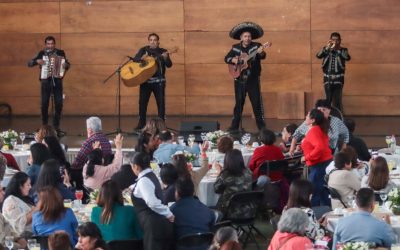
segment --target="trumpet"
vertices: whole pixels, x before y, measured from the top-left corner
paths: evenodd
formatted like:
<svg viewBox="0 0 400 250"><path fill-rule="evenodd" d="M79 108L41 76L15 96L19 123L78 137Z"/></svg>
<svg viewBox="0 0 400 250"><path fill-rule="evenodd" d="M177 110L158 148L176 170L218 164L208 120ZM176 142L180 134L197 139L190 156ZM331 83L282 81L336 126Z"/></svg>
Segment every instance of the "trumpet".
<svg viewBox="0 0 400 250"><path fill-rule="evenodd" d="M327 48L330 49L331 49L335 48L336 44L336 42L331 40L329 40L327 44Z"/></svg>

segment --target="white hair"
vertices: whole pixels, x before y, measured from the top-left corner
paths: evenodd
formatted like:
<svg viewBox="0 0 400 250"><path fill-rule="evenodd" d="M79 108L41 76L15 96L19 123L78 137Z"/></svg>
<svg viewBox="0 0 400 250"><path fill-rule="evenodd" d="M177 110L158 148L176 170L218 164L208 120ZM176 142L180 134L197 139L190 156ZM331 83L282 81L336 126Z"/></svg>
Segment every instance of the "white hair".
<svg viewBox="0 0 400 250"><path fill-rule="evenodd" d="M301 235L303 235L309 223L309 220L307 215L299 208L291 208L285 211L284 211L278 223L278 230L281 232L295 233Z"/></svg>
<svg viewBox="0 0 400 250"><path fill-rule="evenodd" d="M94 133L99 132L102 130L102 123L100 118L95 116L91 116L93 117L89 117L86 121L86 125L87 129L89 129L93 130Z"/></svg>

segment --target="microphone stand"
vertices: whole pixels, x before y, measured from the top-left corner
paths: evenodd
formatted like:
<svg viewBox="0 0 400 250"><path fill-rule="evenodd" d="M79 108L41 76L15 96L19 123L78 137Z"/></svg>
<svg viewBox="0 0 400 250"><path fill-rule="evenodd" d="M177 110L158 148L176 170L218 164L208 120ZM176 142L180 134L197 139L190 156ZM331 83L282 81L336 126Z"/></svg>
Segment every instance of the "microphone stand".
<svg viewBox="0 0 400 250"><path fill-rule="evenodd" d="M130 58L124 62L124 63L120 65L104 80L103 79L103 84L107 83L114 75L117 75L118 76L117 91L117 98L118 118L118 122L116 130L105 135L112 135L122 133L124 133L121 128L121 77L120 72L121 74L121 68L133 59L131 57L127 57Z"/></svg>

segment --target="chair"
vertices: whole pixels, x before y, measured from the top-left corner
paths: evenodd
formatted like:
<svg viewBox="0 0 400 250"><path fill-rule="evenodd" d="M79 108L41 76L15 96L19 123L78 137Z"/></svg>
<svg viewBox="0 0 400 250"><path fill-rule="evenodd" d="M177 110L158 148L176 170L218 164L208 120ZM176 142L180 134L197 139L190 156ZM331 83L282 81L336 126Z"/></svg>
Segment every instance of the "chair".
<svg viewBox="0 0 400 250"><path fill-rule="evenodd" d="M288 166L288 161L284 159L285 160L278 160L268 161L268 160L262 163L259 168L259 174L261 175L265 175L269 176L270 172L278 171L282 171L283 172Z"/></svg>
<svg viewBox="0 0 400 250"><path fill-rule="evenodd" d="M30 238L36 239L37 243L41 244L40 245L40 249L42 250L46 250L49 249L48 246L48 236L41 236L35 235Z"/></svg>
<svg viewBox="0 0 400 250"><path fill-rule="evenodd" d="M256 244L258 250L259 247L254 234L254 231L261 236L266 240L266 238L254 225L257 214L258 208L262 201L264 195L263 191L251 191L247 192L240 192L233 194L229 202L226 215L226 219L231 221L233 226L238 232L239 236L242 232L244 240L242 241L244 249L249 239L252 239Z"/></svg>
<svg viewBox="0 0 400 250"><path fill-rule="evenodd" d="M327 206L315 206L310 209L312 209L317 220L318 220L323 217L323 215L327 213L328 212L332 211L331 207Z"/></svg>
<svg viewBox="0 0 400 250"><path fill-rule="evenodd" d="M199 233L186 235L178 239L177 244L176 246L178 250L207 250L210 245L212 242L214 235L213 233L209 232L205 233Z"/></svg>
<svg viewBox="0 0 400 250"><path fill-rule="evenodd" d="M226 221L222 221L214 224L211 229L211 232L216 233L218 230L219 229L223 227L232 227L232 222L228 220L224 220Z"/></svg>
<svg viewBox="0 0 400 250"><path fill-rule="evenodd" d="M328 190L331 197L331 199L335 199L340 201L344 208L347 208L347 206L343 201L341 196L338 191L334 188L327 186L325 186Z"/></svg>
<svg viewBox="0 0 400 250"><path fill-rule="evenodd" d="M270 219L270 222L274 231L278 230L277 229L277 226L280 219L281 215L278 215L274 216L274 217Z"/></svg>
<svg viewBox="0 0 400 250"><path fill-rule="evenodd" d="M127 250L142 250L143 248L143 241L141 240L131 239L133 240L117 240L111 241L107 243L110 249L111 250L118 250L122 249Z"/></svg>

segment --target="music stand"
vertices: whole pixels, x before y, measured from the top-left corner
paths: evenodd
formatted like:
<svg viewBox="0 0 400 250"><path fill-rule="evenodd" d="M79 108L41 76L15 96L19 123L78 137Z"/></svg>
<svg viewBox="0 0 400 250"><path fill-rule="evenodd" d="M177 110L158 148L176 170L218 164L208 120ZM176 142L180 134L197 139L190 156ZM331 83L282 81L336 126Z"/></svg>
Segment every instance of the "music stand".
<svg viewBox="0 0 400 250"><path fill-rule="evenodd" d="M118 117L118 124L116 130L105 135L112 135L122 133L124 133L121 128L121 77L120 72L121 74L121 68L131 61L131 59L128 59L122 64L118 66L114 72L113 72L104 80L103 81L104 84L116 74L118 75L117 93Z"/></svg>

